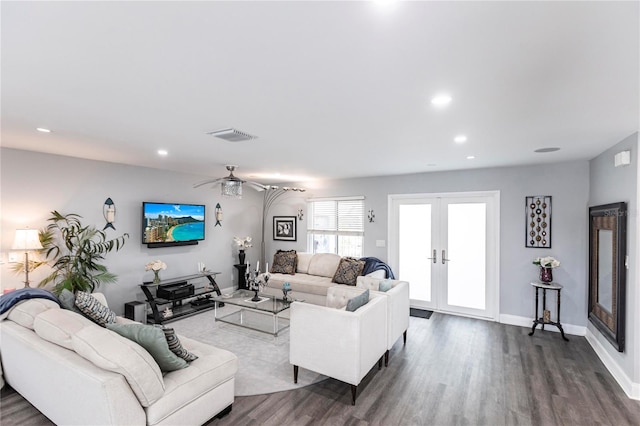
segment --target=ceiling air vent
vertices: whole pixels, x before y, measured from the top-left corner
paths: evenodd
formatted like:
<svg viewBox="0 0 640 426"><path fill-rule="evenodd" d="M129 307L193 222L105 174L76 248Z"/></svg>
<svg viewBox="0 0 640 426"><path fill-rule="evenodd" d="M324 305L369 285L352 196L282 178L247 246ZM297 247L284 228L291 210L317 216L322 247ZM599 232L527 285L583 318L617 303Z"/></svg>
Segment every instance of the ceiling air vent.
<svg viewBox="0 0 640 426"><path fill-rule="evenodd" d="M207 134L226 140L232 142L236 142L245 141L258 138L257 137L241 131L231 128L225 128L227 129L222 129L210 132L207 132Z"/></svg>

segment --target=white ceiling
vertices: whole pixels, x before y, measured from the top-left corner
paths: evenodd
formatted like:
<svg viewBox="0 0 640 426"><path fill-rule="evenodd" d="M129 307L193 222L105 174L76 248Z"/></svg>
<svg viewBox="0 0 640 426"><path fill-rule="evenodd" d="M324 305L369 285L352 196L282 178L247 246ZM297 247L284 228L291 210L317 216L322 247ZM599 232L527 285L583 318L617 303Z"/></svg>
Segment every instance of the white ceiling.
<svg viewBox="0 0 640 426"><path fill-rule="evenodd" d="M387 11L370 2L1 2L1 46L2 146L220 177L227 174L223 164L239 164L238 175L261 181L359 177L540 163L592 158L639 129L639 2L402 2ZM231 143L204 134L224 127L233 127L260 137L250 142ZM449 107L438 109L430 104L431 97L445 91L454 98ZM534 149L559 146L558 153L535 154ZM469 137L465 144L454 144L453 137L461 132ZM51 134L35 132L36 127L51 128ZM170 151L166 158L155 154L160 148ZM271 180L260 174L282 173Z"/></svg>

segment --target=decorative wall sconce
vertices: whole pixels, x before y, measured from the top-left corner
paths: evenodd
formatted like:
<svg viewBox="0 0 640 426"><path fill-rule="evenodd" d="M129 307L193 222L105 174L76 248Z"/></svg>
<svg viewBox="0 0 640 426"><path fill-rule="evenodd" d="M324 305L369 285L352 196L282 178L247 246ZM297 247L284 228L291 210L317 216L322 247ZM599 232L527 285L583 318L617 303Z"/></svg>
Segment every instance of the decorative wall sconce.
<svg viewBox="0 0 640 426"><path fill-rule="evenodd" d="M304 217L303 211L302 209L298 209L298 220L301 221L303 220L303 215Z"/></svg>
<svg viewBox="0 0 640 426"><path fill-rule="evenodd" d="M221 226L221 222L223 217L221 207L219 203L217 203L215 209L215 216L216 222L214 226Z"/></svg>
<svg viewBox="0 0 640 426"><path fill-rule="evenodd" d="M373 209L370 209L368 212L368 219L370 223L373 223L375 220L375 215Z"/></svg>

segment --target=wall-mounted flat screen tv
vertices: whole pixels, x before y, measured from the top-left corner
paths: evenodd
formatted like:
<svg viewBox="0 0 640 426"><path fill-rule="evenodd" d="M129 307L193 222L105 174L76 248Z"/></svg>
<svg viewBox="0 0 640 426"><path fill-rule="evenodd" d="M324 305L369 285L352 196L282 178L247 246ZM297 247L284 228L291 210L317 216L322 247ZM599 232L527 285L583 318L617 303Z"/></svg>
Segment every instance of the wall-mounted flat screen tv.
<svg viewBox="0 0 640 426"><path fill-rule="evenodd" d="M143 202L143 208L142 243L152 247L183 245L190 245L197 244L197 242L205 239L205 205L193 204L163 203Z"/></svg>

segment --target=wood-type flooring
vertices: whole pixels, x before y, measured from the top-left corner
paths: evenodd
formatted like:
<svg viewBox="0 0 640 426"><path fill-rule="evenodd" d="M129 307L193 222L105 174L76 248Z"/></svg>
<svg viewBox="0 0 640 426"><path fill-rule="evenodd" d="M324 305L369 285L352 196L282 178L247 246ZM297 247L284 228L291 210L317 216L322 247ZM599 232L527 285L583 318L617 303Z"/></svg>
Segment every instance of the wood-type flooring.
<svg viewBox="0 0 640 426"><path fill-rule="evenodd" d="M389 366L378 371L377 366L367 375L359 387L356 405L351 406L349 385L331 379L300 389L272 394L236 398L232 412L225 417L207 422L208 426L243 425L564 425L640 425L640 402L628 398L599 359L584 337L568 336L571 342L564 342L559 333L537 330L533 337L526 335L531 329L435 313L430 319L411 318L407 344L403 347L401 339L392 350ZM4 426L31 425L51 425L48 420L12 389L5 387L0 397L0 423Z"/></svg>

